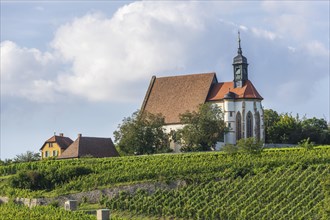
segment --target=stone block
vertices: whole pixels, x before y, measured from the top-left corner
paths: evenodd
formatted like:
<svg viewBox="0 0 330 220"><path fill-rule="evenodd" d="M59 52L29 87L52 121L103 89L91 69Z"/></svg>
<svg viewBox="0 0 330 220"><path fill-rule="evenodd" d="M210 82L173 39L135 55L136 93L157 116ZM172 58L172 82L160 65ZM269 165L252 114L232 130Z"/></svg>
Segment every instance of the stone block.
<svg viewBox="0 0 330 220"><path fill-rule="evenodd" d="M110 210L108 209L101 209L97 210L97 220L110 220Z"/></svg>
<svg viewBox="0 0 330 220"><path fill-rule="evenodd" d="M67 200L64 205L65 210L73 211L77 210L77 200Z"/></svg>

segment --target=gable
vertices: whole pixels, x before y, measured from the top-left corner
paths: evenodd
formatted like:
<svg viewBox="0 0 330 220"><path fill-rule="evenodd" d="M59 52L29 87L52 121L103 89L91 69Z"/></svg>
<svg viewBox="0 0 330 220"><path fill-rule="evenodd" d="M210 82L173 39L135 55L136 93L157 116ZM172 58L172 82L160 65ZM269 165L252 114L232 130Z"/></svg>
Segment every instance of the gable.
<svg viewBox="0 0 330 220"><path fill-rule="evenodd" d="M217 83L217 79L215 73L204 73L200 74L196 74L177 76L155 78L157 77L152 78L146 95L141 109L142 111L146 111L154 114L161 113L165 118L165 124L173 124L180 123L179 115L188 111L195 111L198 109L198 105L205 103L207 97L210 90L212 84Z"/></svg>
<svg viewBox="0 0 330 220"><path fill-rule="evenodd" d="M262 100L263 99L253 85L251 81L247 80L245 86L241 87L234 88L234 82L221 82L213 85L208 96L207 101L216 101L224 99L224 96L229 92L231 92L235 94L235 98L252 99L258 99Z"/></svg>
<svg viewBox="0 0 330 220"><path fill-rule="evenodd" d="M72 145L73 141L69 138L67 137L54 135L45 142L40 149L40 150L44 150L43 149L47 143L56 143L58 144L60 148L64 150L68 148L71 143Z"/></svg>

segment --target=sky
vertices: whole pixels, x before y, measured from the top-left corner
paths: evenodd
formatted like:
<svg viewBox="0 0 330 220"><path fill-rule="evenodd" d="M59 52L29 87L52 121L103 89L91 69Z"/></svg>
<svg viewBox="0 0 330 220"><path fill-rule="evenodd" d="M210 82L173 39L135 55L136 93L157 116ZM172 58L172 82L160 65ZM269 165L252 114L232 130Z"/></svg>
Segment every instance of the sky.
<svg viewBox="0 0 330 220"><path fill-rule="evenodd" d="M280 113L291 113L309 118L314 117L330 120L329 109L329 28L329 1L137 1L1 1L1 108L0 159L13 158L17 155L29 151L38 152L45 141L56 133L62 133L74 140L79 132L84 136L113 137L113 133L124 118L140 108L152 75L159 77L195 73L216 72L218 81L233 81L232 62L237 53L237 32L240 31L243 54L249 61L249 78L262 96L264 109L273 109Z"/></svg>

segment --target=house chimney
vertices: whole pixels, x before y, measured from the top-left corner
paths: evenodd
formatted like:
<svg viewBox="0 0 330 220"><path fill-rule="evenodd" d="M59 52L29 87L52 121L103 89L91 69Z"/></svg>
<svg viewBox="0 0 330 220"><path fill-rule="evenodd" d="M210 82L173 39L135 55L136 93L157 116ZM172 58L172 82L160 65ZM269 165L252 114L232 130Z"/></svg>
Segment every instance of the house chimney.
<svg viewBox="0 0 330 220"><path fill-rule="evenodd" d="M78 133L78 138L82 137L82 134L80 133Z"/></svg>
<svg viewBox="0 0 330 220"><path fill-rule="evenodd" d="M59 133L59 136L63 137L65 135L63 133Z"/></svg>

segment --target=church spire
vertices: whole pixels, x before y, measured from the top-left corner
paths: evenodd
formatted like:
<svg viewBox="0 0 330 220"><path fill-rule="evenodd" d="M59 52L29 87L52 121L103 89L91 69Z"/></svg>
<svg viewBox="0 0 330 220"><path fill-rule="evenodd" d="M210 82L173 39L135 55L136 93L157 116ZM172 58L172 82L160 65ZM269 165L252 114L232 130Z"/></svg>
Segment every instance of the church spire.
<svg viewBox="0 0 330 220"><path fill-rule="evenodd" d="M246 57L245 58L242 54L241 41L240 37L240 33L238 30L238 49L236 57L235 56L233 61L234 79L234 87L243 87L248 79L248 65Z"/></svg>
<svg viewBox="0 0 330 220"><path fill-rule="evenodd" d="M242 55L241 42L240 35L240 31L238 31L238 54Z"/></svg>

